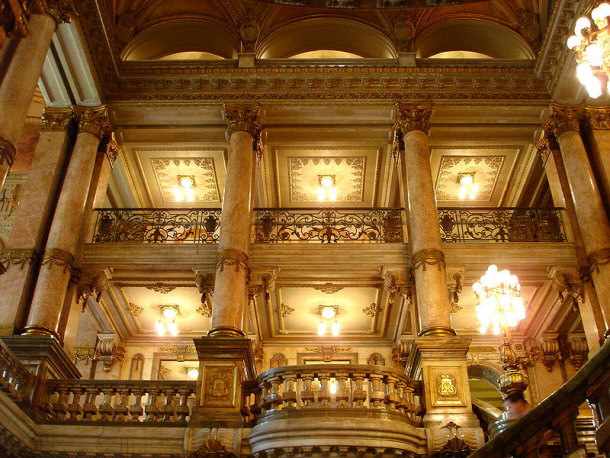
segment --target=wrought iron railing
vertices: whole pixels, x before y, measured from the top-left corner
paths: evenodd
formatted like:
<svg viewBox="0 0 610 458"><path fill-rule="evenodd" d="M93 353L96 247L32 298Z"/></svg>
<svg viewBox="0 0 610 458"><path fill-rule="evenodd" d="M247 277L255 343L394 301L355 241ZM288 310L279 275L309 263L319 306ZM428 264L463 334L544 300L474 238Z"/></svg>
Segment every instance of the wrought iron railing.
<svg viewBox="0 0 610 458"><path fill-rule="evenodd" d="M128 381L114 380L49 380L46 386L50 422L156 422L160 424L185 424L191 413L191 406L195 396L197 381L148 381L132 380Z"/></svg>
<svg viewBox="0 0 610 458"><path fill-rule="evenodd" d="M555 208L529 208L498 207L494 208L438 208L441 238L443 242L471 242L475 241L516 242L562 242L567 241L559 209Z"/></svg>
<svg viewBox="0 0 610 458"><path fill-rule="evenodd" d="M97 209L97 218L93 241L95 243L137 242L144 243L214 243L218 242L221 211L217 209L132 209Z"/></svg>
<svg viewBox="0 0 610 458"><path fill-rule="evenodd" d="M320 242L324 243L355 242L399 243L404 241L403 236L400 209L388 208L348 208L344 209L334 208L302 208L296 209L284 208L255 209L254 243L300 242Z"/></svg>

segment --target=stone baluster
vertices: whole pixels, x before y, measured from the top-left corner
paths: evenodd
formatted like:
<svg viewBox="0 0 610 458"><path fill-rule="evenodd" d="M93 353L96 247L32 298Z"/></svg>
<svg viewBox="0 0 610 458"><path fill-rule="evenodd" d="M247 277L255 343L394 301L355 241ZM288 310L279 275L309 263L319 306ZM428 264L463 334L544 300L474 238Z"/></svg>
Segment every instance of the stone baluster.
<svg viewBox="0 0 610 458"><path fill-rule="evenodd" d="M610 226L592 168L581 136L579 123L580 113L574 108L553 104L548 118L544 126L545 131L553 134L559 143L560 151L564 163L570 190L575 206L575 210L586 253L591 276L595 287L604 319L607 332L610 328Z"/></svg>
<svg viewBox="0 0 610 458"><path fill-rule="evenodd" d="M385 398L386 394L383 388L383 375L379 374L370 374L369 378L370 380L370 407L375 408L382 408Z"/></svg>
<svg viewBox="0 0 610 458"><path fill-rule="evenodd" d="M144 410L142 406L142 397L144 394L144 388L135 387L132 391L133 397L133 404L129 406L129 414L131 417L131 421L139 421L140 416L144 415Z"/></svg>
<svg viewBox="0 0 610 458"><path fill-rule="evenodd" d="M160 394L160 390L156 388L148 390L148 403L145 408L146 418L146 422L154 422L158 421L160 413L158 403L158 398Z"/></svg>
<svg viewBox="0 0 610 458"><path fill-rule="evenodd" d="M228 157L226 183L224 195L217 257L212 324L208 336L213 337L220 336L239 337L244 336L243 325L249 268L250 218L252 207L252 187L255 157L254 140L260 135L261 127L258 117L259 107L242 107L226 105L224 111L228 124L229 151Z"/></svg>
<svg viewBox="0 0 610 458"><path fill-rule="evenodd" d="M36 0L31 2L28 24L30 32L28 37L19 39L8 64L0 86L0 187L2 187L9 169L12 165L15 155L17 142L28 112L54 32L58 24L68 21L76 13L70 7L68 2L61 0Z"/></svg>
<svg viewBox="0 0 610 458"><path fill-rule="evenodd" d="M185 421L190 414L190 410L188 404L188 399L191 393L191 389L179 389L178 392L180 399L179 405L176 408L176 414L179 421Z"/></svg>
<svg viewBox="0 0 610 458"><path fill-rule="evenodd" d="M273 411L278 409L282 403L282 398L280 394L280 387L281 381L280 377L272 377L270 381L270 392L267 398L267 402L269 406L269 410Z"/></svg>
<svg viewBox="0 0 610 458"><path fill-rule="evenodd" d="M403 182L403 190L406 194L409 236L409 242L412 253L412 263L414 272L420 324L420 336L436 335L456 335L450 323L450 308L447 292L445 259L441 247L441 242L438 225L438 216L429 156L428 135L431 106L411 106L398 103L398 118L395 128L401 132L404 145L404 155L401 159L400 169Z"/></svg>
<svg viewBox="0 0 610 458"><path fill-rule="evenodd" d="M296 408L297 401L296 382L296 375L289 373L284 376L285 383L282 397L285 405L284 408L290 410Z"/></svg>
<svg viewBox="0 0 610 458"><path fill-rule="evenodd" d="M330 377L329 372L325 371L318 374L318 378L320 382L320 389L318 397L318 400L324 408L328 407L330 402L330 392L329 381Z"/></svg>
<svg viewBox="0 0 610 458"><path fill-rule="evenodd" d="M264 380L261 385L261 406L263 413L266 413L271 408L271 404L269 403L269 399L270 385L268 382L268 380Z"/></svg>
<svg viewBox="0 0 610 458"><path fill-rule="evenodd" d="M393 411L398 409L398 405L400 401L400 399L396 391L396 385L399 380L395 377L390 375L386 377L387 383L387 393L385 401L389 409Z"/></svg>
<svg viewBox="0 0 610 458"><path fill-rule="evenodd" d="M109 421L113 420L114 416L114 409L112 405L113 398L115 393L115 389L110 386L104 386L100 388L102 396L102 403L97 409L101 417L101 421Z"/></svg>
<svg viewBox="0 0 610 458"><path fill-rule="evenodd" d="M73 387L71 391L72 391L72 402L68 406L69 419L76 421L78 416L83 416L83 409L81 405L81 399L84 389L80 387Z"/></svg>
<svg viewBox="0 0 610 458"><path fill-rule="evenodd" d="M358 373L354 373L352 377L353 382L352 407L363 407L364 403L367 399L367 392L363 388L363 382L366 374Z"/></svg>
<svg viewBox="0 0 610 458"><path fill-rule="evenodd" d="M396 407L401 413L406 414L408 407L407 402L405 396L406 382L399 380L396 385L396 394L397 398Z"/></svg>
<svg viewBox="0 0 610 458"><path fill-rule="evenodd" d="M303 384L303 388L301 392L301 398L304 408L308 408L312 406L315 398L315 394L312 388L313 381L314 377L313 374L302 374L301 376Z"/></svg>
<svg viewBox="0 0 610 458"><path fill-rule="evenodd" d="M79 131L72 153L49 233L45 251L42 257L41 266L24 334L35 334L52 336L62 340L57 331L68 284L80 235L80 229L100 138L108 125L107 111L105 107L89 108L75 107Z"/></svg>
<svg viewBox="0 0 610 458"><path fill-rule="evenodd" d="M159 407L160 419L162 421L170 421L174 415L175 411L174 406L174 397L176 390L172 388L165 388L161 390L163 394L164 401L163 405Z"/></svg>
<svg viewBox="0 0 610 458"><path fill-rule="evenodd" d="M52 404L52 409L54 416L60 420L63 420L67 418L68 412L67 398L68 396L68 388L63 386L59 386L56 388L58 395L58 397L56 402Z"/></svg>
<svg viewBox="0 0 610 458"><path fill-rule="evenodd" d="M337 384L336 399L339 408L346 408L349 401L348 377L347 373L339 372L336 375Z"/></svg>
<svg viewBox="0 0 610 458"><path fill-rule="evenodd" d="M85 390L86 391L85 402L83 406L83 420L91 421L98 413L97 407L95 403L99 390L97 387L90 387Z"/></svg>
<svg viewBox="0 0 610 458"><path fill-rule="evenodd" d="M119 421L125 421L128 417L129 411L129 407L128 403L129 399L129 388L125 387L121 387L117 389L118 393L119 403L113 406L113 412L112 412L114 420ZM102 409L100 405L100 413Z"/></svg>

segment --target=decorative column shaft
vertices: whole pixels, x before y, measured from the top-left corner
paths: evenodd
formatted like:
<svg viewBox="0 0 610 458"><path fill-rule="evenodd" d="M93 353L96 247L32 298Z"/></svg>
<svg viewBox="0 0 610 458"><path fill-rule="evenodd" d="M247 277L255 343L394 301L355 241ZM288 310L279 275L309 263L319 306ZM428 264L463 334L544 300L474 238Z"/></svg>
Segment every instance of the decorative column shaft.
<svg viewBox="0 0 610 458"><path fill-rule="evenodd" d="M554 104L544 127L546 131L550 132L557 138L564 163L571 195L575 205L575 210L586 253L590 271L604 317L607 330L610 324L610 227L599 190L580 134L579 121L579 114L576 109Z"/></svg>
<svg viewBox="0 0 610 458"><path fill-rule="evenodd" d="M252 203L252 186L255 155L253 144L260 133L261 127L258 117L259 106L249 107L225 106L225 113L228 123L229 153L228 158L226 184L223 201L216 269L212 323L208 336L244 336L243 327L244 312L246 303L247 283L249 274L248 259Z"/></svg>
<svg viewBox="0 0 610 458"><path fill-rule="evenodd" d="M30 8L29 27L30 33L28 37L20 39L10 60L0 86L0 187L2 186L14 159L17 141L27 115L34 92L55 30L58 24L69 19L73 11L67 4L67 0L34 0Z"/></svg>
<svg viewBox="0 0 610 458"><path fill-rule="evenodd" d="M404 160L401 166L406 178L407 209L409 226L409 241L412 251L412 261L415 279L420 325L420 335L456 335L450 324L450 308L447 293L445 258L442 251L438 224L438 216L429 156L428 135L431 106L410 106L398 103L398 119L396 128L400 130L404 144Z"/></svg>
<svg viewBox="0 0 610 458"><path fill-rule="evenodd" d="M590 130L590 143L592 147L591 156L600 181L598 184L602 190L602 195L605 196L606 211L610 211L610 109L607 107L586 107L586 116L587 124Z"/></svg>
<svg viewBox="0 0 610 458"><path fill-rule="evenodd" d="M15 210L14 223L6 248L0 251L0 260L7 269L0 277L0 289L3 293L3 299L0 308L0 335L12 335L16 329L21 329L27 317L27 308L30 302L38 268L38 258L44 246L45 231L51 220L66 154L66 146L69 142L69 128L73 120L73 112L71 108L65 109L46 108L42 120L41 131L29 173L20 198L20 206Z"/></svg>
<svg viewBox="0 0 610 458"><path fill-rule="evenodd" d="M106 107L88 108L77 107L75 111L77 116L79 130L52 222L45 251L42 257L41 267L33 297L25 333L51 335L59 338L57 331L60 316L78 245L85 206L100 138L108 124Z"/></svg>

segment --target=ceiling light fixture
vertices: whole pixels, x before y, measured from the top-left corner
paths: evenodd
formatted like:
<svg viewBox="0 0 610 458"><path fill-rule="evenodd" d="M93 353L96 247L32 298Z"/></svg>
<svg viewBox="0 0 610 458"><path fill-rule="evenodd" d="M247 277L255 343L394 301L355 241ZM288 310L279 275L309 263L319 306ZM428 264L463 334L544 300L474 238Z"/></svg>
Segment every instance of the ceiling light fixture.
<svg viewBox="0 0 610 458"><path fill-rule="evenodd" d="M179 329L176 322L176 317L180 314L180 310L178 305L160 305L161 316L155 324L156 331L159 336L165 336L168 332L173 336L179 335Z"/></svg>
<svg viewBox="0 0 610 458"><path fill-rule="evenodd" d="M333 175L318 175L319 184L318 191L318 200L323 201L328 200L333 201L337 201L337 192L335 176Z"/></svg>
<svg viewBox="0 0 610 458"><path fill-rule="evenodd" d="M192 379L197 379L199 374L199 371L197 367L188 367L187 370L187 376Z"/></svg>
<svg viewBox="0 0 610 458"><path fill-rule="evenodd" d="M176 201L181 201L185 200L190 201L194 201L195 195L193 189L196 185L194 176L188 175L178 175L177 178L179 186L175 186L172 190Z"/></svg>
<svg viewBox="0 0 610 458"><path fill-rule="evenodd" d="M474 200L478 191L479 187L478 185L474 183L474 178L475 172L469 172L465 173L458 173L457 182L460 186L458 193L458 197L460 200L464 200L467 198Z"/></svg>
<svg viewBox="0 0 610 458"><path fill-rule="evenodd" d="M605 86L610 93L609 81L610 69L604 56L610 56L610 3L602 3L590 13L593 23L587 16L580 17L576 22L574 30L575 34L569 37L566 44L568 49L574 52L577 63L576 73L579 80L585 87L590 97L596 98L600 97Z"/></svg>
<svg viewBox="0 0 610 458"><path fill-rule="evenodd" d="M324 320L331 320L335 317L335 320L331 327L331 334L334 336L338 336L340 333L340 326L336 318L338 311L338 305L319 305L320 322L318 325L318 335L323 337L326 333L327 329L327 322Z"/></svg>

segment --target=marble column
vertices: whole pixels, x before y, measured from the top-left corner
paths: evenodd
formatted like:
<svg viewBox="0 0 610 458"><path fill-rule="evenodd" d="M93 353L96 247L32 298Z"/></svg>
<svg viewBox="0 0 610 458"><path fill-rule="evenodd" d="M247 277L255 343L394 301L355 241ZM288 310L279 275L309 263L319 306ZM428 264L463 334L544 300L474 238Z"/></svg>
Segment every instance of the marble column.
<svg viewBox="0 0 610 458"><path fill-rule="evenodd" d="M437 335L456 335L450 323L450 307L447 293L446 266L441 244L438 215L431 171L428 141L429 121L431 113L431 106L411 106L399 103L396 128L400 130L404 144L404 160L401 160L401 171L405 178L409 236L409 242L412 252L412 263L414 272L420 325L420 336Z"/></svg>
<svg viewBox="0 0 610 458"><path fill-rule="evenodd" d="M15 220L6 248L2 250L0 256L8 268L0 277L0 289L3 293L3 299L0 305L0 335L10 335L22 328L27 317L27 311L38 270L37 262L43 248L47 231L52 215L61 181L61 174L72 138L70 132L73 121L73 112L71 108L63 109L46 108L42 120L40 137L35 150L31 168L21 196L20 205L15 212Z"/></svg>
<svg viewBox="0 0 610 458"><path fill-rule="evenodd" d="M545 131L554 135L559 144L561 155L564 163L571 196L583 241L591 276L595 287L604 318L606 331L610 326L610 226L592 168L581 136L579 127L580 113L574 108L553 104L548 118L544 126Z"/></svg>
<svg viewBox="0 0 610 458"><path fill-rule="evenodd" d="M75 107L78 124L78 133L54 215L42 260L28 319L24 334L37 334L60 337L57 331L60 317L78 246L85 207L100 139L109 126L106 107L87 108Z"/></svg>
<svg viewBox="0 0 610 458"><path fill-rule="evenodd" d="M27 38L20 38L13 54L0 84L0 187L2 186L14 159L17 141L25 120L54 32L58 24L70 20L70 15L74 13L64 0L36 0L32 2L28 24L30 33Z"/></svg>
<svg viewBox="0 0 610 458"><path fill-rule="evenodd" d="M590 133L591 156L594 167L597 173L598 183L602 191L606 205L606 211L610 211L610 108L606 107L586 107L586 118Z"/></svg>
<svg viewBox="0 0 610 458"><path fill-rule="evenodd" d="M258 117L259 107L227 106L224 111L228 124L229 150L227 168L226 184L224 193L217 259L212 320L212 327L207 336L244 336L243 325L246 302L246 292L249 271L248 262L248 255L250 240L253 180L255 154L253 146L254 140L260 134L261 126Z"/></svg>

